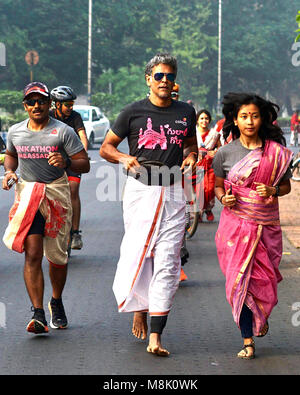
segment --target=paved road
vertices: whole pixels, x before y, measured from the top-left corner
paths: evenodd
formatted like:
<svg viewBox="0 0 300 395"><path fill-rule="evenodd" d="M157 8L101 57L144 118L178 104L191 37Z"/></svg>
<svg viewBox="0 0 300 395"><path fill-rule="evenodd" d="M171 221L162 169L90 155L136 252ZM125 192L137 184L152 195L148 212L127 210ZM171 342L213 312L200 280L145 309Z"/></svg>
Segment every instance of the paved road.
<svg viewBox="0 0 300 395"><path fill-rule="evenodd" d="M0 375L59 374L74 375L242 375L300 374L299 351L300 318L293 309L300 300L299 289L300 282L299 253L285 240L284 248L291 255L284 255L281 270L284 280L279 286L279 303L274 310L270 320L270 332L264 339L257 339L257 358L252 361L241 361L235 357L241 346L240 334L232 319L230 308L225 299L224 279L217 262L214 240L220 209L218 202L215 210L216 222L200 224L196 234L188 243L190 259L185 268L189 279L180 285L164 334L164 344L171 352L170 358L159 358L146 353L146 342L136 340L131 334L131 314L118 314L114 297L111 289L123 232L120 201L100 202L96 195L114 193L111 182L104 188L108 173L116 170L116 166L101 161L96 150L90 152L92 160L91 172L83 177L81 189L82 205L82 224L84 249L73 253L69 265L69 275L64 294L64 302L70 325L66 331L51 331L47 336L35 336L25 332L26 323L31 318L30 305L23 281L23 256L10 251L1 242L0 247ZM0 232L3 236L8 211L13 199L13 192L0 191ZM51 294L47 270L49 265L44 260L45 286L45 306Z"/></svg>

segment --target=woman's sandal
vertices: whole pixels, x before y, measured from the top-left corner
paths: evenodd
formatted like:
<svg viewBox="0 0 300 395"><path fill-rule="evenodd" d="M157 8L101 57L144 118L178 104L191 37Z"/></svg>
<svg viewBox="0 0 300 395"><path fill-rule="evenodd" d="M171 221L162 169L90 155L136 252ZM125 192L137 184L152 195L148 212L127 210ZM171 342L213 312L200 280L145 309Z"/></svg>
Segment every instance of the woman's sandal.
<svg viewBox="0 0 300 395"><path fill-rule="evenodd" d="M269 327L268 321L267 320L263 328L262 329L262 330L257 337L263 337L268 333Z"/></svg>
<svg viewBox="0 0 300 395"><path fill-rule="evenodd" d="M249 360L255 358L255 345L254 340L252 343L244 345L243 349L237 354L237 357L243 359ZM253 349L253 353L252 354L248 354L248 348L252 348Z"/></svg>

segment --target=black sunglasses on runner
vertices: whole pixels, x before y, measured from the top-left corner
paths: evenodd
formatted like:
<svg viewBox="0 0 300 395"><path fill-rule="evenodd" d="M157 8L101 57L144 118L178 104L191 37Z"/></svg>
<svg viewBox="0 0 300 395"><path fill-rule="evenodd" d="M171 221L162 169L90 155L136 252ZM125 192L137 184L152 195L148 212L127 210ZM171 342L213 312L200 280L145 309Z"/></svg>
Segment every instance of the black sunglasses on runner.
<svg viewBox="0 0 300 395"><path fill-rule="evenodd" d="M154 76L153 76L156 81L158 81L162 80L165 75L166 77L170 82L174 82L176 77L174 73L167 73L157 72L159 73L155 73Z"/></svg>
<svg viewBox="0 0 300 395"><path fill-rule="evenodd" d="M171 95L171 97L177 98L176 97L180 95L176 92L172 92Z"/></svg>
<svg viewBox="0 0 300 395"><path fill-rule="evenodd" d="M43 105L49 102L49 100L45 99L27 99L29 100L25 100L25 104L27 104L27 105L32 107L33 106L37 103L40 105Z"/></svg>

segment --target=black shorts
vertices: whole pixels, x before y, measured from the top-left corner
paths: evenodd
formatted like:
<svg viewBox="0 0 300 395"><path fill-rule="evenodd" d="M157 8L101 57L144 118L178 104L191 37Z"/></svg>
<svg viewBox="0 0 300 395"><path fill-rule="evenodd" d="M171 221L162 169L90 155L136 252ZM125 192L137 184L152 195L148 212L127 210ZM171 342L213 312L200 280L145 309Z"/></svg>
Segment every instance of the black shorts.
<svg viewBox="0 0 300 395"><path fill-rule="evenodd" d="M46 221L38 209L31 226L27 235L36 234L40 234L43 236L44 236L45 224Z"/></svg>
<svg viewBox="0 0 300 395"><path fill-rule="evenodd" d="M81 174L75 173L73 172L69 169L66 170L66 171L68 178L69 181L74 181L78 183L80 183L81 179Z"/></svg>

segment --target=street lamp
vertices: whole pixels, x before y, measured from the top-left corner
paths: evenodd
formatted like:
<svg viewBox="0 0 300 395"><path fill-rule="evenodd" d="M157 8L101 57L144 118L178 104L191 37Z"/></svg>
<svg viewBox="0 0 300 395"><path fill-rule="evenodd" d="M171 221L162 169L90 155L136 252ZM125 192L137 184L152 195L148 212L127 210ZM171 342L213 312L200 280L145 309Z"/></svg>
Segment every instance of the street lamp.
<svg viewBox="0 0 300 395"><path fill-rule="evenodd" d="M219 0L219 13L218 24L219 28L218 41L218 78L217 97L217 113L220 114L221 112L221 46L222 26L222 0Z"/></svg>
<svg viewBox="0 0 300 395"><path fill-rule="evenodd" d="M90 106L91 102L91 83L92 63L92 0L89 0L89 11L88 34L88 85L88 103Z"/></svg>

